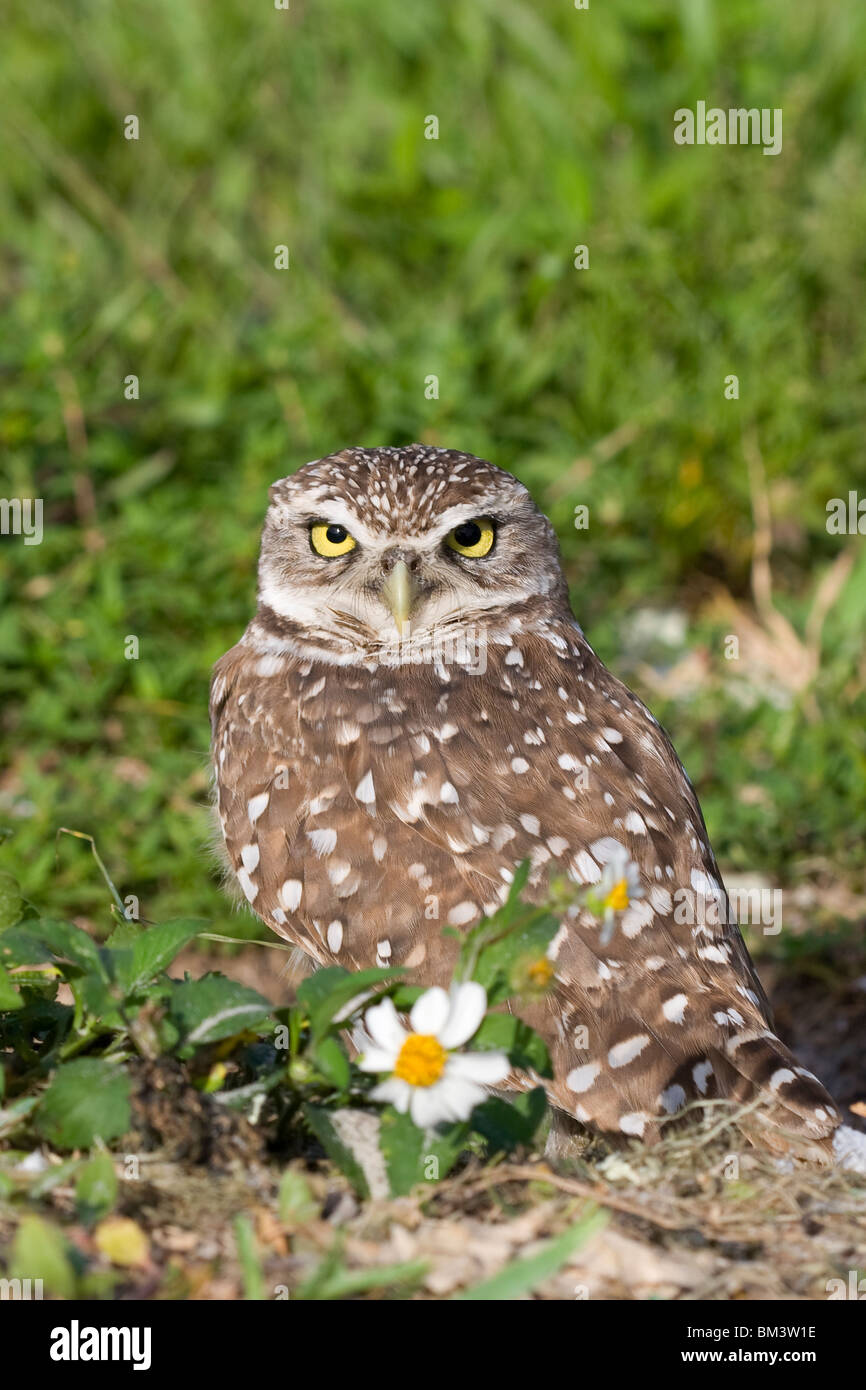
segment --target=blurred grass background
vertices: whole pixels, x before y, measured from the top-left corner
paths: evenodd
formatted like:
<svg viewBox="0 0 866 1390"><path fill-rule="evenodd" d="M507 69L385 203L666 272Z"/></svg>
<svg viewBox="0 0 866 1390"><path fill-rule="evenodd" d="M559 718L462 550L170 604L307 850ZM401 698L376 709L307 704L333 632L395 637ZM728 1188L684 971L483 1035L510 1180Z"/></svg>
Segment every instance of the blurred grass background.
<svg viewBox="0 0 866 1390"><path fill-rule="evenodd" d="M518 474L557 522L579 620L606 662L638 688L670 730L699 792L722 865L813 889L813 901L851 918L862 905L866 788L866 562L862 539L827 535L826 499L866 488L863 436L866 332L862 301L866 223L866 10L801 0L625 0L576 12L566 0L441 0L435 5L339 0L275 10L268 0L142 0L126 7L95 0L35 6L4 4L0 333L0 495L45 499L44 543L0 539L0 823L14 830L0 857L42 908L105 926L105 890L84 844L55 836L61 824L92 833L123 893L137 894L145 918L200 914L252 935L252 918L231 918L208 852L206 687L212 662L236 640L252 611L258 535L270 481L344 445L426 441L480 453ZM675 147L672 112L696 104L783 108L784 152L774 159L754 147ZM590 506L589 530L572 527L575 504ZM740 660L725 660L726 635L741 635ZM590 246L590 269L572 267L576 244ZM274 269L275 245L289 245L291 269ZM140 140L123 139L126 115L140 117ZM740 400L724 399L727 374L739 375ZM139 660L124 659L126 636L139 637ZM429 114L439 117L439 141L423 138ZM123 397L130 373L140 379L140 399ZM439 376L439 399L424 397L428 375Z"/></svg>

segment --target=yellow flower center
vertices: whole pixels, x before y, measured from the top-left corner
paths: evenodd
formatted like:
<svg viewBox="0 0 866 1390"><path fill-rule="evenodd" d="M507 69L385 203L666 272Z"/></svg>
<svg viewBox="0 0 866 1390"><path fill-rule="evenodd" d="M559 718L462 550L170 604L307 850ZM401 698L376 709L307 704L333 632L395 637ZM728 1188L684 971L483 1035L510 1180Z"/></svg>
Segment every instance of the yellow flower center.
<svg viewBox="0 0 866 1390"><path fill-rule="evenodd" d="M415 1087L425 1087L430 1086L440 1079L447 1059L447 1052L433 1035L410 1034L402 1046L394 1068L394 1075Z"/></svg>
<svg viewBox="0 0 866 1390"><path fill-rule="evenodd" d="M613 888L604 901L604 905L616 911L623 911L628 907L629 903L628 885L626 879L621 879Z"/></svg>
<svg viewBox="0 0 866 1390"><path fill-rule="evenodd" d="M554 969L552 964L547 958L543 957L530 964L527 971L528 978L531 984L540 988L546 987L554 977Z"/></svg>

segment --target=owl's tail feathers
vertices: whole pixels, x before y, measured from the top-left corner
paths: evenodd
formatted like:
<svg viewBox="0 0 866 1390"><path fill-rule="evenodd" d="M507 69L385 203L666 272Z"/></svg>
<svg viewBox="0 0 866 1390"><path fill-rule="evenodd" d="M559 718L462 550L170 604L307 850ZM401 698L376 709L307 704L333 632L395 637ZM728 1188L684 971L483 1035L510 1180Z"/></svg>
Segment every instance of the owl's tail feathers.
<svg viewBox="0 0 866 1390"><path fill-rule="evenodd" d="M764 1028L745 1028L730 1034L712 1058L721 1094L739 1103L760 1102L743 1120L743 1128L753 1137L775 1152L826 1163L833 1162L833 1135L842 1121L838 1109L817 1077L799 1064L791 1052L771 1030Z"/></svg>

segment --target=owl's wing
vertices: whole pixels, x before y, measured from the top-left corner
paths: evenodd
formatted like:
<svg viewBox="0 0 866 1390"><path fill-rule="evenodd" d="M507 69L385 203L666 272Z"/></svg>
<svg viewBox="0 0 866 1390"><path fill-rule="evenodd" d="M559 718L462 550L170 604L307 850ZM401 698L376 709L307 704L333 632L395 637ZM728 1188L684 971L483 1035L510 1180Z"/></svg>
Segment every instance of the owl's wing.
<svg viewBox="0 0 866 1390"><path fill-rule="evenodd" d="M384 757L395 753L406 771L412 756L412 742L389 708L391 701L376 698L363 677L260 655L240 643L216 664L211 689L212 748L217 808L229 863L250 906L271 928L320 962L362 968L374 964L428 965L443 973L436 959L438 907L432 887L450 877L450 860L430 842L414 856L395 843L373 776L374 766L356 750L362 741ZM453 948L442 943L442 952L453 958ZM403 755L391 744L398 735ZM431 923L435 939L428 957Z"/></svg>
<svg viewBox="0 0 866 1390"><path fill-rule="evenodd" d="M659 1115L674 1114L689 1102L720 1094L742 1101L759 1092L766 1098L761 1117L810 1141L831 1134L839 1116L820 1083L799 1065L771 1029L769 1007L729 907L694 791L664 731L636 697L608 673L576 629L523 636L489 658L485 678L453 667L444 681L429 667L395 689L372 681L366 708L368 739L350 742L342 754L348 782L369 775L384 833L399 822L408 853L442 865L443 922L465 928L504 897L517 862L531 860L531 892L543 897L549 872L565 873L584 886L600 880L606 864L624 850L639 869L641 893L621 916L613 941L604 945L598 920L578 910L555 939L558 990L547 1009L528 1010L552 1046L556 1068L555 1099L578 1118L608 1131L649 1136Z"/></svg>
<svg viewBox="0 0 866 1390"><path fill-rule="evenodd" d="M558 987L548 1002L521 1011L548 1039L557 1073L550 1094L563 1109L603 1130L650 1136L657 1118L704 1096L766 1094L765 1114L812 1137L831 1133L838 1116L821 1086L801 1069L770 1029L767 1003L728 907L694 792L667 738L643 705L605 670L577 630L562 625L491 648L485 672L432 665L367 673L310 663L300 666L235 647L215 669L212 706L219 808L229 856L246 897L266 922L317 959L358 967L389 963L417 968L422 983L447 982L456 947L442 927L466 928L503 900L518 862L531 860L530 893L543 897L549 872L566 873L583 886L599 880L608 861L624 849L639 869L642 892L622 915L612 942L603 944L598 921L578 909L554 941Z"/></svg>

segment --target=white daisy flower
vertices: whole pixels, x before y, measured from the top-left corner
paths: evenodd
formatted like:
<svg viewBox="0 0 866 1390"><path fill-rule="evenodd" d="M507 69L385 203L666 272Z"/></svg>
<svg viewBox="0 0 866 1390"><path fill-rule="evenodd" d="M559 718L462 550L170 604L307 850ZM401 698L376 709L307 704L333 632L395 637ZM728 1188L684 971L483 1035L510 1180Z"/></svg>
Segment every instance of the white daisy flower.
<svg viewBox="0 0 866 1390"><path fill-rule="evenodd" d="M637 864L630 858L624 847L619 847L604 866L601 879L592 889L593 906L597 903L603 913L604 924L601 936L601 944L606 945L612 937L617 913L625 911L632 901L643 897L644 893Z"/></svg>
<svg viewBox="0 0 866 1390"><path fill-rule="evenodd" d="M504 1080L512 1068L505 1053L498 1051L456 1053L478 1030L487 1008L486 990L479 983L471 981L451 986L450 994L440 987L432 987L417 999L410 1013L411 1032L403 1026L390 996L366 1012L364 1023L371 1041L358 1060L363 1071L391 1074L371 1092L373 1099L392 1104L401 1113L409 1112L416 1126L426 1129L444 1121L465 1121L475 1106L486 1098L487 1088Z"/></svg>

